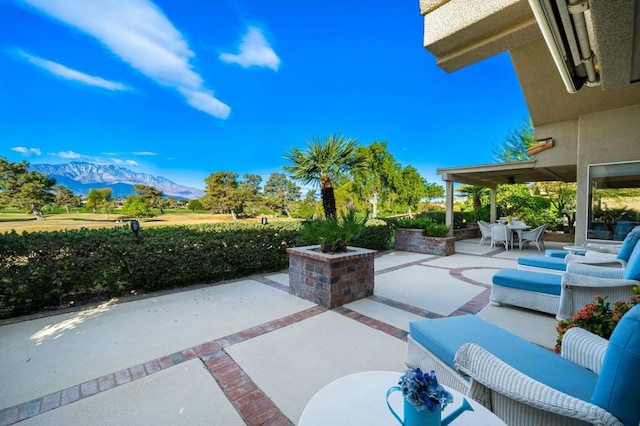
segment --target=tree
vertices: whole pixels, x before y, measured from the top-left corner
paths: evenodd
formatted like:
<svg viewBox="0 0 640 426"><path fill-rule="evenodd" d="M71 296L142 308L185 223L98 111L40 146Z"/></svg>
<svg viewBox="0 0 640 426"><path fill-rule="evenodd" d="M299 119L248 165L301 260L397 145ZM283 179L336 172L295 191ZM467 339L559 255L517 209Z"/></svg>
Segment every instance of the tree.
<svg viewBox="0 0 640 426"><path fill-rule="evenodd" d="M35 214L37 218L42 218L41 210L44 205L53 202L54 196L52 191L55 184L55 179L35 171L29 171L29 164L25 161L18 163L10 163L4 158L0 156L0 204L6 206L19 208Z"/></svg>
<svg viewBox="0 0 640 426"><path fill-rule="evenodd" d="M480 213L482 206L482 200L487 196L488 192L487 188L481 186L469 185L461 185L456 191L463 196L465 196L469 199L471 199L474 215L474 221L478 221L480 218Z"/></svg>
<svg viewBox="0 0 640 426"><path fill-rule="evenodd" d="M298 186L283 173L272 173L265 184L263 192L267 198L266 202L269 207L280 212L284 212L289 217L291 217L289 204L300 198L300 187Z"/></svg>
<svg viewBox="0 0 640 426"><path fill-rule="evenodd" d="M313 138L308 142L305 152L294 147L284 158L290 161L294 164L283 168L292 174L293 179L300 181L306 185L311 184L318 185L321 191L321 195L324 212L327 218L336 218L337 211L333 185L333 181L342 176L347 175L365 166L365 159L357 150L357 140L340 135L331 135L326 138Z"/></svg>
<svg viewBox="0 0 640 426"><path fill-rule="evenodd" d="M196 210L204 210L204 207L200 200L196 199L192 199L194 200L190 200L185 207L195 213Z"/></svg>
<svg viewBox="0 0 640 426"><path fill-rule="evenodd" d="M81 201L81 196L74 194L72 190L62 185L55 185L53 189L55 194L55 202L58 206L63 207L66 209L67 214L70 214L70 206L77 206Z"/></svg>
<svg viewBox="0 0 640 426"><path fill-rule="evenodd" d="M354 182L357 190L361 192L364 197L371 206L373 219L378 216L378 205L381 198L388 196L389 192L393 190L394 183L401 177L402 169L401 165L387 149L387 142L373 142L370 146L358 148L359 152L366 160L367 167L356 170Z"/></svg>
<svg viewBox="0 0 640 426"><path fill-rule="evenodd" d="M524 184L514 184L512 185L500 185L497 190L496 199L497 204L501 211L503 216L514 216L520 209L527 208L535 208L533 197L531 194L528 186Z"/></svg>
<svg viewBox="0 0 640 426"><path fill-rule="evenodd" d="M421 200L427 196L427 183L426 181L413 166L406 166L402 172L402 179L398 189L398 202L406 207L409 217L412 217L412 209L416 210Z"/></svg>
<svg viewBox="0 0 640 426"><path fill-rule="evenodd" d="M102 209L105 213L108 220L111 209L113 205L111 196L113 191L111 188L93 189L93 188L89 190L87 198L86 207L92 209L94 214L96 213L97 209Z"/></svg>
<svg viewBox="0 0 640 426"><path fill-rule="evenodd" d="M144 196L140 195L129 195L127 198L125 203L122 208L122 213L128 216L134 216L138 219L142 216L150 215L150 207L147 200Z"/></svg>
<svg viewBox="0 0 640 426"><path fill-rule="evenodd" d="M532 159L526 152L527 149L535 145L536 145L532 124L529 120L518 128L510 132L503 143L498 147L493 149L494 160L498 162L506 162Z"/></svg>
<svg viewBox="0 0 640 426"><path fill-rule="evenodd" d="M548 182L539 182L534 185L534 190L548 197L552 205L559 215L564 215L568 221L569 229L573 229L575 218L577 184L575 183L556 181L550 181Z"/></svg>
<svg viewBox="0 0 640 426"><path fill-rule="evenodd" d="M254 204L260 200L261 196L260 194L262 178L258 175L250 174L244 174L242 180L238 182L238 188L235 200L234 208L232 213L243 213L248 206Z"/></svg>
<svg viewBox="0 0 640 426"><path fill-rule="evenodd" d="M143 198L150 209L151 208L155 208L159 209L161 214L164 214L164 209L168 204L168 203L164 196L164 192L155 188L156 187L140 184L134 184L134 190L135 194Z"/></svg>
<svg viewBox="0 0 640 426"><path fill-rule="evenodd" d="M201 199L202 204L208 209L215 213L231 213L236 220L238 214L243 213L248 202L256 201L260 190L261 177L257 175L245 174L242 181L239 182L237 173L231 172L215 172L205 179L205 194Z"/></svg>

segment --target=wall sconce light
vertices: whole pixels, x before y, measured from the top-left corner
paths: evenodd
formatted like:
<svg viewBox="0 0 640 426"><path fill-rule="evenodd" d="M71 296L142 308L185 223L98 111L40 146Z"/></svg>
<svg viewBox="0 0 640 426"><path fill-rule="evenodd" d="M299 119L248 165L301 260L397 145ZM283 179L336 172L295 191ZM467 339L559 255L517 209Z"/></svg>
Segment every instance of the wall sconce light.
<svg viewBox="0 0 640 426"><path fill-rule="evenodd" d="M552 148L554 145L553 137L541 140L536 140L537 144L531 147L526 150L527 155L531 156L548 149Z"/></svg>

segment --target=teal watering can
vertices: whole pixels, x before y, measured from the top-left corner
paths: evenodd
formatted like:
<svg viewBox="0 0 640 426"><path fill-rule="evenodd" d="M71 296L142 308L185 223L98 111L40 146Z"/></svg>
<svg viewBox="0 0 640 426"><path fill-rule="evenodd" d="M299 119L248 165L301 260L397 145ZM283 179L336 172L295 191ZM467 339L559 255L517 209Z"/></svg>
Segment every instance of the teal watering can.
<svg viewBox="0 0 640 426"><path fill-rule="evenodd" d="M393 392L398 391L402 392L402 389L398 386L394 386L389 389L386 395L387 405L390 411L397 420L404 426L446 426L448 425L465 411L473 411L472 407L467 400L463 397L462 405L443 419L441 417L441 410L439 409L434 412L427 410L418 411L405 397L404 400L404 422L393 409L389 403L389 397Z"/></svg>

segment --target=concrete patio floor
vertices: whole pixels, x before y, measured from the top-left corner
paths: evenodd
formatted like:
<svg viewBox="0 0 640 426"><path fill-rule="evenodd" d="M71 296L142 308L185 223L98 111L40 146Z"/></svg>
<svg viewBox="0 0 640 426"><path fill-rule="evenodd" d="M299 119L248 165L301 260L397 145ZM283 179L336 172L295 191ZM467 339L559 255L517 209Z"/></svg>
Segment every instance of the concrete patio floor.
<svg viewBox="0 0 640 426"><path fill-rule="evenodd" d="M472 313L544 347L552 348L556 337L554 316L520 309L487 305L493 272L502 267L516 267L516 257L538 253L535 248L507 251L478 244L479 239L456 242L456 255L442 257L395 251L384 252L375 259L375 296L330 310L289 294L286 271L122 302L111 301L89 309L0 325L0 425L20 424L29 425L141 425L287 425L296 424L307 402L324 386L343 375L370 370L403 371L408 323L419 319ZM548 243L547 248L557 248L567 243ZM396 423L390 415L389 426Z"/></svg>

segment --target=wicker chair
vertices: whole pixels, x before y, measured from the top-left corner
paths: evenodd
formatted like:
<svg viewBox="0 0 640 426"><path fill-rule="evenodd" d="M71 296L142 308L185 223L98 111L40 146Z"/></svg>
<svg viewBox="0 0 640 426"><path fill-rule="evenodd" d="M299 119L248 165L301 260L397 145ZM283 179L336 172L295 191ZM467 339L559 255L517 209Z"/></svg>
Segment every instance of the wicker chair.
<svg viewBox="0 0 640 426"><path fill-rule="evenodd" d="M595 266L571 262L568 266L568 270L561 275L504 268L494 274L492 278L493 284L489 302L496 307L503 304L516 306L556 315L559 320L569 318L587 304L592 302L595 295L607 295L612 302L626 299L633 294L633 286L640 286L640 280L630 274L625 275L626 269ZM638 263L640 263L640 246L638 246Z"/></svg>
<svg viewBox="0 0 640 426"><path fill-rule="evenodd" d="M481 237L480 244L483 244L485 240L491 240L491 224L485 221L481 220L477 221L481 233Z"/></svg>
<svg viewBox="0 0 640 426"><path fill-rule="evenodd" d="M470 379L469 396L483 404L508 424L523 426L546 425L638 425L640 420L640 407L637 403L640 399L640 369L636 368L640 360L640 306L636 306L625 315L608 341L579 328L572 328L564 335L561 356L597 374L598 378L591 391L591 397L585 400L570 396L538 381L519 371L477 344L467 343L455 353L455 367L460 374ZM563 374L561 370L555 374Z"/></svg>
<svg viewBox="0 0 640 426"><path fill-rule="evenodd" d="M532 230L526 230L521 232L520 237L519 245L519 249L522 250L522 248L527 246L529 242L534 243L539 251L544 251L544 245L543 238L547 225L547 224L544 224Z"/></svg>
<svg viewBox="0 0 640 426"><path fill-rule="evenodd" d="M595 295L608 296L610 301L614 302L626 299L633 294L633 286L640 286L640 244L635 244L625 268L606 267L576 262L568 262L566 271L561 275L516 269L504 268L495 273L492 278L492 290L489 301L496 306L503 304L512 305L548 313L555 314L557 319L564 319L569 318L584 306L592 301Z"/></svg>
<svg viewBox="0 0 640 426"><path fill-rule="evenodd" d="M435 371L440 382L446 387L453 388L469 396L491 410L507 424L522 426L565 426L595 424L613 426L638 425L640 420L640 369L636 367L640 362L640 304L627 312L619 323L609 341L577 327L568 330L563 337L561 355L556 354L472 315L415 321L410 323L406 366Z"/></svg>
<svg viewBox="0 0 640 426"><path fill-rule="evenodd" d="M497 244L503 244L507 252L512 242L512 234L510 229L506 225L496 224L491 224L491 248L496 247Z"/></svg>

